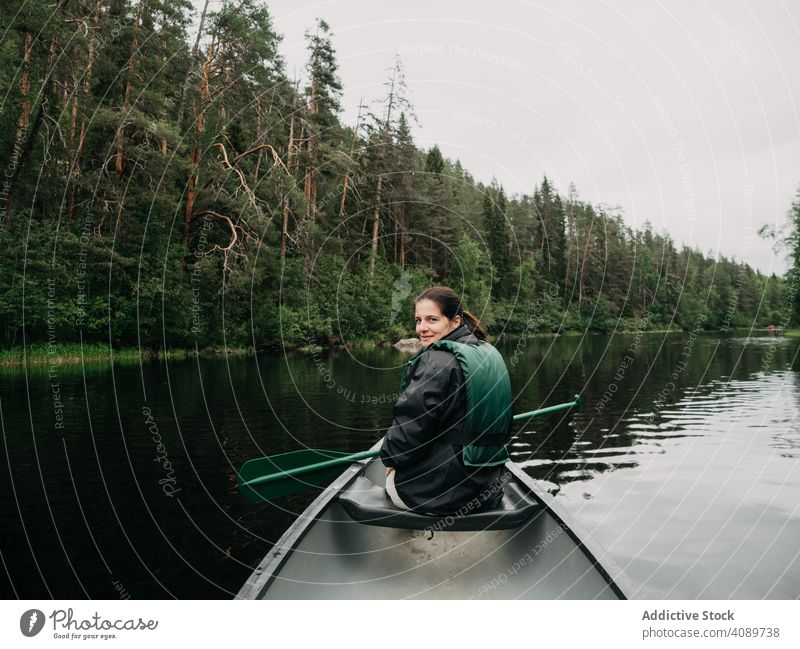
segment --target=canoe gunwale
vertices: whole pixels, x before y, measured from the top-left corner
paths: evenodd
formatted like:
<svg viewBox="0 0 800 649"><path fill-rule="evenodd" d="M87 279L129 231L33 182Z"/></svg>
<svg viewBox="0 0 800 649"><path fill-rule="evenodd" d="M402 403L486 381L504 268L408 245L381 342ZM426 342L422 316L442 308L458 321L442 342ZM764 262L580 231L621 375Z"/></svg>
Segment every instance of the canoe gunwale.
<svg viewBox="0 0 800 649"><path fill-rule="evenodd" d="M600 574L617 596L623 600L629 599L627 592L633 592L631 585L621 568L611 559L601 545L595 541L591 537L550 494L536 490L533 479L511 460L505 466L513 475L529 489L534 498L538 500L549 515L553 517ZM606 555L602 562L596 557Z"/></svg>
<svg viewBox="0 0 800 649"><path fill-rule="evenodd" d="M337 478L304 510L270 550L236 595L235 599L259 599L262 593L269 588L283 564L302 540L308 530L318 519L320 515L342 490L348 486L361 472L373 458L370 458L353 463ZM380 448L383 440L379 440L370 450L376 450Z"/></svg>
<svg viewBox="0 0 800 649"><path fill-rule="evenodd" d="M348 487L374 458L369 458L353 463L320 494L301 514L270 550L237 593L235 599L260 599L277 577L282 567L326 508L331 504L342 490ZM538 492L532 478L510 460L505 467L530 493L542 506L545 513L553 517L581 551L618 598L629 599L625 592L632 592L632 588L620 567L615 564L601 546L589 536L555 500L550 494ZM382 438L369 450L378 450L383 442ZM604 561L600 561L597 556L604 556Z"/></svg>

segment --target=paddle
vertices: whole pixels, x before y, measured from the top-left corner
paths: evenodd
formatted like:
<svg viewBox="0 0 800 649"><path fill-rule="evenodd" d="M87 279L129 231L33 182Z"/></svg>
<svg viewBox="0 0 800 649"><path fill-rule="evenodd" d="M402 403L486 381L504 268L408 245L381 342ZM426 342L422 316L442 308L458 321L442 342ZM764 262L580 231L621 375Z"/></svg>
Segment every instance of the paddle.
<svg viewBox="0 0 800 649"><path fill-rule="evenodd" d="M304 449L247 461L241 468L238 478L238 485L241 493L248 499L255 502L269 501L278 497L297 493L313 486L325 486L341 473L343 465L378 456L380 450L368 451L352 454L344 452L318 449ZM575 395L573 401L513 416L513 422L526 421L532 418L570 409L580 409L582 402L579 395Z"/></svg>
<svg viewBox="0 0 800 649"><path fill-rule="evenodd" d="M576 394L574 397L574 401L556 405L525 413L513 416L512 420L515 422L524 421L534 417L545 415L574 408L575 410L579 410L582 406L582 400L580 396Z"/></svg>

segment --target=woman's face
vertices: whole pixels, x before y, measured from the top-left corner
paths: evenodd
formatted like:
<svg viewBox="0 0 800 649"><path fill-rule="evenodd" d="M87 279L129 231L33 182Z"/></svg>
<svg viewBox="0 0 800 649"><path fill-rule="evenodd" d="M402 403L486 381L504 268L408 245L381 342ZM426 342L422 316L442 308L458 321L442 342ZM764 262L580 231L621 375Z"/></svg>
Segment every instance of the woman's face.
<svg viewBox="0 0 800 649"><path fill-rule="evenodd" d="M457 315L451 320L444 315L437 303L428 299L423 299L416 303L415 308L416 331L419 336L424 348L432 343L446 336L461 325L461 316Z"/></svg>

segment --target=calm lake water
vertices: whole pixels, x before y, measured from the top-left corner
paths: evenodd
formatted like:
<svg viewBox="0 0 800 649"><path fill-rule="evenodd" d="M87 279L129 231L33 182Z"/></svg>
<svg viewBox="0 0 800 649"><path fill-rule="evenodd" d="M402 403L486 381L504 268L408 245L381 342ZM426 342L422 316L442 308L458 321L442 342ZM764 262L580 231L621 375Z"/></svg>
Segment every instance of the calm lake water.
<svg viewBox="0 0 800 649"><path fill-rule="evenodd" d="M272 545L314 496L308 493L259 506L237 495L235 469L250 458L307 447L360 451L377 441L389 422L405 355L390 349L270 357L200 360L120 366L39 368L0 371L0 410L3 435L0 506L3 597L33 598L231 598ZM727 335L653 334L529 339L499 345L511 371L516 413L566 401L579 391L587 403L581 413L532 420L512 443L512 457L561 503L626 572L636 598L796 598L800 592L800 388L797 360L800 339Z"/></svg>

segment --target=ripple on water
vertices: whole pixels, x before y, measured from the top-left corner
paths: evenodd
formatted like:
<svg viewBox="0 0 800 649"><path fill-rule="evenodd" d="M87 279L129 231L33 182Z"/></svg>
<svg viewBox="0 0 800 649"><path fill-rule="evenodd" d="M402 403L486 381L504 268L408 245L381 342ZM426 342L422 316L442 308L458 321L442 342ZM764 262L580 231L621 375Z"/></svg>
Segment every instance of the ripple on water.
<svg viewBox="0 0 800 649"><path fill-rule="evenodd" d="M636 452L630 447L605 447L601 446L593 449L584 449L583 452L590 454L615 453L621 453Z"/></svg>
<svg viewBox="0 0 800 649"><path fill-rule="evenodd" d="M690 391L659 411L647 406L620 419L613 428L637 449L620 457L620 442L608 447L574 448L579 458L559 463L568 468L560 473L555 466L552 479L563 485L560 497L578 503L584 527L591 528L594 521L598 540L610 549L638 586L637 597L701 597L790 596L790 584L799 582L798 567L787 573L798 551L785 529L800 527L800 512L796 495L800 490L800 474L796 463L800 456L800 385L794 372L753 373L752 377L713 381ZM576 469L581 458L601 460L617 468L594 481L585 479L587 471L597 470L597 465L589 462ZM638 460L622 471L617 469L633 456Z"/></svg>

